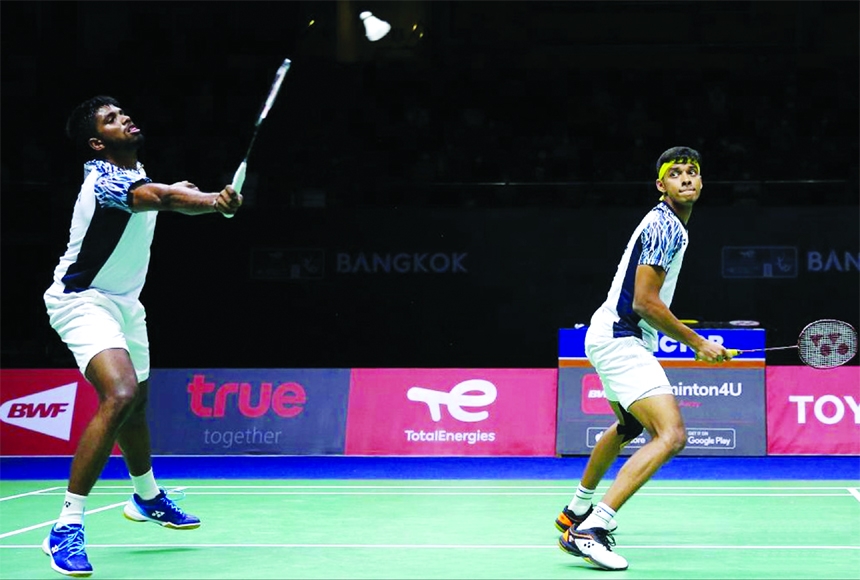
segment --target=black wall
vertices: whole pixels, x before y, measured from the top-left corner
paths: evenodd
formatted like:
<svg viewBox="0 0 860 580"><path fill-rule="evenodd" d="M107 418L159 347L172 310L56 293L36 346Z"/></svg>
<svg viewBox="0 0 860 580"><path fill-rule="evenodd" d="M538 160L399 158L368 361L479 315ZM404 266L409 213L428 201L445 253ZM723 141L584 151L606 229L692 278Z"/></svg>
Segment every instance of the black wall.
<svg viewBox="0 0 860 580"><path fill-rule="evenodd" d="M860 323L858 312L858 69L857 2L377 2L372 10L395 24L391 37L372 45L362 39L359 21L330 2L5 2L0 4L2 163L0 191L0 361L4 367L71 366L73 360L48 326L41 299L66 240L72 205L80 183L80 164L62 133L66 115L80 100L101 92L118 97L148 136L143 159L152 178L166 183L186 178L211 191L228 182L249 141L254 117L282 58L293 57L293 67L252 153L245 211L235 220L163 214L159 219L149 280L143 296L149 315L154 366L343 367L354 366L449 366L554 367L557 328L586 321L603 297L630 231L654 202L653 161L669 145L691 144L704 154L705 193L690 222L691 244L674 307L679 317L706 321L757 320L768 329L770 345L792 344L804 323L827 316ZM723 278L722 251L727 246L784 246L797 249L796 276L785 278ZM339 273L338 254L361 254L461 255L465 272ZM809 251L839 258L827 273L809 268ZM774 354L773 363L794 362L791 352Z"/></svg>
<svg viewBox="0 0 860 580"><path fill-rule="evenodd" d="M605 296L627 238L651 203L643 201L640 208L518 209L434 209L298 210L284 214L249 211L228 222L219 216L192 217L164 214L159 219L149 279L142 298L147 306L154 366L297 367L405 366L410 367L550 367L556 365L556 329L586 322ZM768 343L774 347L794 344L803 325L821 317L858 321L858 248L856 207L778 208L709 207L703 201L689 222L691 238L673 309L680 318L725 323L735 320L757 320L768 330ZM3 264L4 366L60 364L71 359L48 327L39 297L49 283L54 257L37 239L7 249ZM724 265L724 251L735 248L788 247L788 271L772 267L772 278L752 269L739 278ZM772 355L772 363L797 362L791 351Z"/></svg>

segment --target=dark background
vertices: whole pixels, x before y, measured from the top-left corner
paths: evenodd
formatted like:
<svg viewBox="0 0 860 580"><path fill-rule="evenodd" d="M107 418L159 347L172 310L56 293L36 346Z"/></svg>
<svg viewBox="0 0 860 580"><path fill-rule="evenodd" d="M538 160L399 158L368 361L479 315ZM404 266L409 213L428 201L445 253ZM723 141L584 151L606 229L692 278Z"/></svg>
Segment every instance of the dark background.
<svg viewBox="0 0 860 580"><path fill-rule="evenodd" d="M117 97L148 137L142 157L150 176L163 183L187 179L210 191L228 183L249 142L258 110L283 57L294 60L278 100L261 130L250 161L245 207L236 219L160 215L144 302L148 310L154 367L446 367L555 367L557 328L585 322L604 296L629 232L654 202L654 162L663 149L681 144L700 149L706 186L690 224L692 242L673 308L681 318L761 320L771 345L792 344L805 323L825 316L858 323L858 69L858 2L631 2L326 2L19 2L1 3L0 126L2 132L0 362L5 367L73 367L73 358L49 327L41 298L64 246L82 168L63 132L66 116L79 101L99 93ZM803 252L836 250L854 256L854 269L813 276L804 271L789 283L771 280L726 281L720 277L720 247L745 244L798 246ZM338 252L459 252L469 252L467 275L340 275L334 270ZM322 279L260 279L251 266L259 248L323 248L326 274ZM366 41L358 13L366 8L393 24L392 32L377 44ZM797 362L791 352L768 357L775 364Z"/></svg>

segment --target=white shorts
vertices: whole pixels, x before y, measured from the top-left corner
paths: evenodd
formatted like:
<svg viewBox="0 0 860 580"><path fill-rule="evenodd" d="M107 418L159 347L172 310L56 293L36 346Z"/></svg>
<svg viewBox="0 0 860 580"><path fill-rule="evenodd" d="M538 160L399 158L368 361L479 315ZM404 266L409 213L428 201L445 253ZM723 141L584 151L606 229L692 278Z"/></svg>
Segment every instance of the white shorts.
<svg viewBox="0 0 860 580"><path fill-rule="evenodd" d="M87 367L94 356L107 349L124 348L129 354L139 382L146 380L150 372L149 342L147 333L145 309L139 301L121 302L92 289L74 293L60 293L53 287L43 294L50 324L73 353L81 373L85 375Z"/></svg>
<svg viewBox="0 0 860 580"><path fill-rule="evenodd" d="M603 338L590 336L587 332L585 342L586 355L600 377L607 399L619 403L624 409L629 411L629 406L637 400L660 394L673 394L669 381L662 366L652 352L648 349L645 341L634 336L617 338Z"/></svg>

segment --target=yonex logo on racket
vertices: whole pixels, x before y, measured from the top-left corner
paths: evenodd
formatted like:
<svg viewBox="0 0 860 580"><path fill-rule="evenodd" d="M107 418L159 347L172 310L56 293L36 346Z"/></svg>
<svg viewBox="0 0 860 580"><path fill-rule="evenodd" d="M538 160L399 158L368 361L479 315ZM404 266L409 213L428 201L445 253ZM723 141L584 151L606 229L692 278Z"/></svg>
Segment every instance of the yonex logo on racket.
<svg viewBox="0 0 860 580"><path fill-rule="evenodd" d="M422 387L411 387L407 393L407 398L412 401L426 403L430 411L431 418L435 423L441 420L441 406L446 406L450 414L454 419L464 422L476 422L486 420L489 416L489 412L485 410L476 412L464 410L463 407L485 407L493 403L497 396L497 389L493 383L482 379L471 379L459 383L452 388L450 392L439 391ZM481 394L468 394L473 392Z"/></svg>

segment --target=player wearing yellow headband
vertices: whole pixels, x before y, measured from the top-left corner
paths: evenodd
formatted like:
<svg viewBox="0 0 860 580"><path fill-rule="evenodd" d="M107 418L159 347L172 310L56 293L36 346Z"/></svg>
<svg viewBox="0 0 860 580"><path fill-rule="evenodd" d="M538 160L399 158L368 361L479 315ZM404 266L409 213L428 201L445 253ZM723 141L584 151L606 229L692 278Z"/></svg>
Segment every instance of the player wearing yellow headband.
<svg viewBox="0 0 860 580"><path fill-rule="evenodd" d="M693 203L698 200L702 187L702 180L700 170L700 155L696 150L686 147L673 147L662 154L657 162L657 174L656 187L662 194L660 200L665 201L686 224L689 219Z"/></svg>
<svg viewBox="0 0 860 580"><path fill-rule="evenodd" d="M573 499L556 520L556 527L563 532L558 544L563 550L608 570L625 570L628 566L626 559L613 551L616 512L657 470L685 447L686 429L676 400L665 372L654 354L658 331L690 347L700 360L716 363L732 358L724 347L708 340L681 322L670 309L688 240L687 223L702 188L700 153L688 147L674 147L661 154L656 165L657 174L656 187L661 194L661 202L647 213L630 238L604 303L593 314L585 338L586 355L598 374L617 421L603 433L595 445ZM651 437L622 466L613 482L596 506L591 503L596 487L618 456L622 448L638 437L645 429Z"/></svg>

